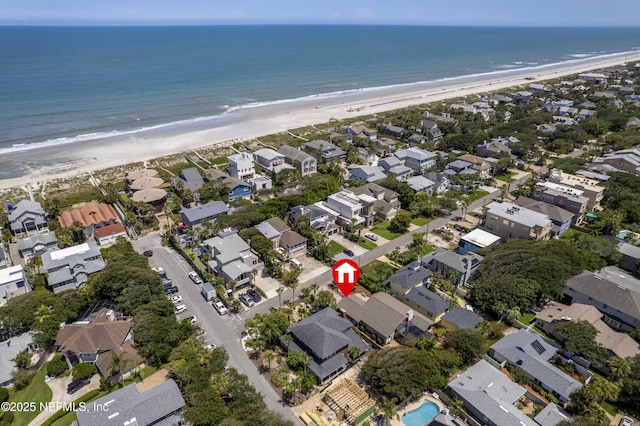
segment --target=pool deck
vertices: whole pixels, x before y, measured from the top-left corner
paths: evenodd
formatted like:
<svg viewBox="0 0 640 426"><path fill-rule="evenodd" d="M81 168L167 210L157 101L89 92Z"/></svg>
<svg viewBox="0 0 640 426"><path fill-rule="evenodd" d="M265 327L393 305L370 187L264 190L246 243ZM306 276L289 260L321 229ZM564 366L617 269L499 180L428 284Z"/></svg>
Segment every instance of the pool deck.
<svg viewBox="0 0 640 426"><path fill-rule="evenodd" d="M411 403L404 409L400 411L392 417L391 422L391 426L405 426L401 419L402 415L419 407L424 403L422 402L429 401L435 403L439 408L439 412L443 410L445 407L444 403L439 399L433 397L430 393L425 393L417 402Z"/></svg>

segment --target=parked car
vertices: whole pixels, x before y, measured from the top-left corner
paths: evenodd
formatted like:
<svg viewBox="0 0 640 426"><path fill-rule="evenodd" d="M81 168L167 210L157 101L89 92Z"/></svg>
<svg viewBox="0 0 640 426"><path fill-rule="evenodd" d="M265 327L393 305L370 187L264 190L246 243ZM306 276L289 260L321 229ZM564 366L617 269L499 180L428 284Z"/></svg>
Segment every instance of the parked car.
<svg viewBox="0 0 640 426"><path fill-rule="evenodd" d="M217 300L213 302L212 301L212 305L220 315L224 315L228 313L228 309L219 301Z"/></svg>
<svg viewBox="0 0 640 426"><path fill-rule="evenodd" d="M297 259L293 259L292 258L291 263L297 267L302 270L304 269L304 265Z"/></svg>
<svg viewBox="0 0 640 426"><path fill-rule="evenodd" d="M172 286L172 280L167 278L161 278L163 286L168 287Z"/></svg>
<svg viewBox="0 0 640 426"><path fill-rule="evenodd" d="M192 324L195 324L197 321L197 317L195 316L190 316L185 319L189 320Z"/></svg>
<svg viewBox="0 0 640 426"><path fill-rule="evenodd" d="M180 295L176 295L171 298L172 303L176 304L181 302L182 301L182 297Z"/></svg>
<svg viewBox="0 0 640 426"><path fill-rule="evenodd" d="M202 284L203 282L202 278L194 271L190 271L188 275L191 280L196 284Z"/></svg>
<svg viewBox="0 0 640 426"><path fill-rule="evenodd" d="M257 303L261 301L261 297L259 293L254 289L250 289L247 291L247 295L248 295L252 298L255 303Z"/></svg>
<svg viewBox="0 0 640 426"><path fill-rule="evenodd" d="M210 343L206 345L206 350L207 348L210 352L211 351L216 348L216 344L214 343Z"/></svg>
<svg viewBox="0 0 640 426"><path fill-rule="evenodd" d="M353 257L355 254L352 250L348 249L344 249L343 252L344 253L350 257Z"/></svg>
<svg viewBox="0 0 640 426"><path fill-rule="evenodd" d="M378 236L372 233L365 233L365 237L373 241L377 241L378 240Z"/></svg>
<svg viewBox="0 0 640 426"><path fill-rule="evenodd" d="M182 304L177 306L176 306L174 311L176 315L182 313L186 311L187 309L186 305Z"/></svg>
<svg viewBox="0 0 640 426"><path fill-rule="evenodd" d="M83 387L89 384L90 382L90 378L84 378L82 379L77 379L72 381L67 387L67 393L69 394L73 394Z"/></svg>
<svg viewBox="0 0 640 426"><path fill-rule="evenodd" d="M246 306L250 308L256 305L255 304L255 303L251 297L247 294L243 294L239 296L239 298Z"/></svg>
<svg viewBox="0 0 640 426"><path fill-rule="evenodd" d="M619 424L619 426L633 426L634 422L630 417L626 416L624 416L621 420Z"/></svg>
<svg viewBox="0 0 640 426"><path fill-rule="evenodd" d="M153 251L151 250L145 250L143 253L143 255L147 257L151 257L153 255Z"/></svg>
<svg viewBox="0 0 640 426"><path fill-rule="evenodd" d="M173 294L178 293L179 290L178 289L176 286L171 286L169 287L165 287L165 293L168 294Z"/></svg>

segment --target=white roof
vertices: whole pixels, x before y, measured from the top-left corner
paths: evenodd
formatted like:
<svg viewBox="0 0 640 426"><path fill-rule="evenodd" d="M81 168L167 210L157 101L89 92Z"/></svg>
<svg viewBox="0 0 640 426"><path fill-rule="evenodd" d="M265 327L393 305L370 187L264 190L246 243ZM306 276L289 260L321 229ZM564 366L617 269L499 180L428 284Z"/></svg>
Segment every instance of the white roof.
<svg viewBox="0 0 640 426"><path fill-rule="evenodd" d="M82 244L50 252L51 258L53 260L58 260L63 259L69 256L84 253L90 250L88 243L84 243Z"/></svg>
<svg viewBox="0 0 640 426"><path fill-rule="evenodd" d="M486 207L488 214L495 214L502 218L509 218L513 221L531 227L536 225L542 227L548 225L551 221L547 215L506 202L500 202L494 201Z"/></svg>
<svg viewBox="0 0 640 426"><path fill-rule="evenodd" d="M24 276L24 273L22 265L18 265L3 269L0 269L0 285L2 284L9 283Z"/></svg>
<svg viewBox="0 0 640 426"><path fill-rule="evenodd" d="M476 229L461 237L461 239L469 242L478 247L483 248L500 241L501 237L495 235L481 229Z"/></svg>

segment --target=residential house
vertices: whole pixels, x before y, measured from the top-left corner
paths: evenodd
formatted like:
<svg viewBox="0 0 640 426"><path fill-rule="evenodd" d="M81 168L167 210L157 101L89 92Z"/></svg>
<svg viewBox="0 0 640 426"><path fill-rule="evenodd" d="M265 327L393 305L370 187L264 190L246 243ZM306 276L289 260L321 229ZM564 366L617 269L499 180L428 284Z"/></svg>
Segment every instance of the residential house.
<svg viewBox="0 0 640 426"><path fill-rule="evenodd" d="M8 266L8 262L7 255L3 242L0 241L0 269L6 268Z"/></svg>
<svg viewBox="0 0 640 426"><path fill-rule="evenodd" d="M434 322L419 313L414 312L410 307L386 293L379 292L365 298L358 294L354 294L342 299L337 306L338 310L357 325L362 325L368 333L372 334L381 340L384 344L388 344L395 338L409 338L413 336L417 338L426 334Z"/></svg>
<svg viewBox="0 0 640 426"><path fill-rule="evenodd" d="M427 111L423 115L424 118L441 122L449 123L454 124L458 124L458 120L454 118L451 117L449 113L437 114L431 113Z"/></svg>
<svg viewBox="0 0 640 426"><path fill-rule="evenodd" d="M315 157L298 149L283 144L278 150L278 152L285 156L285 161L299 171L302 177L312 174L317 172L317 161Z"/></svg>
<svg viewBox="0 0 640 426"><path fill-rule="evenodd" d="M136 181L140 179L150 178L154 178L158 177L158 172L153 169L141 169L132 171L125 173L125 184L129 185Z"/></svg>
<svg viewBox="0 0 640 426"><path fill-rule="evenodd" d="M560 116L567 117L571 117L575 116L579 113L579 109L571 106L562 106L558 108L557 113Z"/></svg>
<svg viewBox="0 0 640 426"><path fill-rule="evenodd" d="M250 153L243 152L241 153L232 155L227 157L228 171L229 175L234 178L239 179L245 182L254 177L256 172L255 169L254 156Z"/></svg>
<svg viewBox="0 0 640 426"><path fill-rule="evenodd" d="M420 126L424 128L426 137L428 141L433 141L441 138L445 135L438 126L437 122L428 119L424 119L420 121Z"/></svg>
<svg viewBox="0 0 640 426"><path fill-rule="evenodd" d="M500 363L506 363L519 368L532 380L546 391L554 395L563 407L569 402L571 392L581 387L581 383L565 373L551 362L558 356L558 350L538 334L527 329L522 329L517 332L507 335L490 347L488 354Z"/></svg>
<svg viewBox="0 0 640 426"><path fill-rule="evenodd" d="M339 226L334 223L338 217L338 213L330 209L321 207L316 205L311 205L309 206L297 206L292 208L287 214L290 223L296 223L301 216L307 217L311 226L313 227L325 236L329 236L339 232Z"/></svg>
<svg viewBox="0 0 640 426"><path fill-rule="evenodd" d="M436 183L432 181L421 175L414 176L407 178L406 182L416 193L420 193L425 192L431 195L433 193L433 189Z"/></svg>
<svg viewBox="0 0 640 426"><path fill-rule="evenodd" d="M347 167L348 171L349 169L351 179L357 179L361 181L366 183L377 182L383 180L386 176L379 167L373 166L352 164Z"/></svg>
<svg viewBox="0 0 640 426"><path fill-rule="evenodd" d="M59 248L57 238L55 232L46 232L42 233L38 233L18 240L17 244L19 253L26 263L33 257L40 256L46 251Z"/></svg>
<svg viewBox="0 0 640 426"><path fill-rule="evenodd" d="M534 211L536 211L549 217L553 224L551 233L551 237L557 238L569 230L571 224L575 216L575 214L558 206L526 197L521 196L516 200L515 204L521 207Z"/></svg>
<svg viewBox="0 0 640 426"><path fill-rule="evenodd" d="M640 118L636 117L631 117L627 120L626 127L627 128L640 128Z"/></svg>
<svg viewBox="0 0 640 426"><path fill-rule="evenodd" d="M346 152L339 147L330 142L322 140L312 140L314 141L307 142L302 145L304 149L308 152L312 154L317 153L321 158L323 163L328 163L335 160L337 161L341 161L346 159Z"/></svg>
<svg viewBox="0 0 640 426"><path fill-rule="evenodd" d="M482 321L482 317L481 317L470 309L466 309L459 306L455 306L441 317L439 325L450 331L462 329L474 330L478 324Z"/></svg>
<svg viewBox="0 0 640 426"><path fill-rule="evenodd" d="M579 121L597 117L597 111L584 108L579 111L577 118Z"/></svg>
<svg viewBox="0 0 640 426"><path fill-rule="evenodd" d="M397 139L401 139L405 130L403 127L395 126L390 123L384 128L383 133Z"/></svg>
<svg viewBox="0 0 640 426"><path fill-rule="evenodd" d="M404 296L414 288L427 286L432 273L431 269L422 265L422 263L418 261L414 261L398 270L390 277L382 283L382 286L386 287L395 298L404 298Z"/></svg>
<svg viewBox="0 0 640 426"><path fill-rule="evenodd" d="M540 124L542 125L538 125L536 128L537 131L543 133L552 133L556 131L557 129L556 127L550 124Z"/></svg>
<svg viewBox="0 0 640 426"><path fill-rule="evenodd" d="M564 421L570 421L571 417L567 412L561 409L554 403L551 402L545 406L543 410L538 413L534 418L534 421L538 423L541 426L555 426Z"/></svg>
<svg viewBox="0 0 640 426"><path fill-rule="evenodd" d="M412 147L421 145L427 141L427 139L424 135L417 133L413 133L412 135L407 138L407 140L408 144Z"/></svg>
<svg viewBox="0 0 640 426"><path fill-rule="evenodd" d="M158 177L147 177L139 179L132 182L128 185L129 192L134 192L146 189L159 188L161 189L169 186L169 184L165 183L164 180Z"/></svg>
<svg viewBox="0 0 640 426"><path fill-rule="evenodd" d="M423 176L433 182L434 184L432 191L433 194L440 195L444 193L449 189L450 183L449 179L447 175L443 173L433 172L426 172Z"/></svg>
<svg viewBox="0 0 640 426"><path fill-rule="evenodd" d="M18 370L15 360L18 355L25 352L36 352L38 347L33 338L33 332L26 332L18 335L13 336L6 340L0 342L0 387L7 388L11 386L13 382L13 373Z"/></svg>
<svg viewBox="0 0 640 426"><path fill-rule="evenodd" d="M434 322L438 322L449 308L451 303L447 300L423 286L413 287L413 288L403 295L398 295L399 299L415 310L421 313Z"/></svg>
<svg viewBox="0 0 640 426"><path fill-rule="evenodd" d="M602 84L606 85L607 83L607 78L608 78L605 74L599 73L582 73L584 74L579 74L578 78L587 82L590 82L596 84Z"/></svg>
<svg viewBox="0 0 640 426"><path fill-rule="evenodd" d="M397 150L394 154L399 159L404 161L405 165L419 173L423 173L435 166L437 155L431 152L415 147Z"/></svg>
<svg viewBox="0 0 640 426"><path fill-rule="evenodd" d="M475 155L468 154L464 154L460 156L459 155L458 159L472 164L471 169L477 171L479 176L483 178L489 178L492 166L483 158Z"/></svg>
<svg viewBox="0 0 640 426"><path fill-rule="evenodd" d="M358 147L358 158L363 162L368 165L372 165L377 164L378 158L374 150L370 148L366 147Z"/></svg>
<svg viewBox="0 0 640 426"><path fill-rule="evenodd" d="M302 255L306 254L307 246L307 238L294 231L286 231L281 235L280 240L280 246L289 252L289 256L292 258Z"/></svg>
<svg viewBox="0 0 640 426"><path fill-rule="evenodd" d="M151 204L154 208L155 212L158 213L162 211L165 202L168 195L167 191L161 188L147 188L134 192L131 197L131 201L138 203L146 203Z"/></svg>
<svg viewBox="0 0 640 426"><path fill-rule="evenodd" d="M616 96L615 92L607 91L597 91L593 93L593 97L595 98L614 99L616 98Z"/></svg>
<svg viewBox="0 0 640 426"><path fill-rule="evenodd" d="M567 304L580 303L596 307L604 316L603 321L614 329L625 332L640 327L640 280L622 271L616 267L608 266L597 272L586 271L569 279L563 291L563 302Z"/></svg>
<svg viewBox="0 0 640 426"><path fill-rule="evenodd" d="M30 287L25 273L21 264L2 269L0 269L0 306L4 306L9 299L26 293L30 291Z"/></svg>
<svg viewBox="0 0 640 426"><path fill-rule="evenodd" d="M394 176L397 180L402 181L406 181L414 172L414 170L404 164L404 161L394 156L388 156L378 161L378 167L382 169L385 172Z"/></svg>
<svg viewBox="0 0 640 426"><path fill-rule="evenodd" d="M398 142L392 139L384 137L380 138L376 138L376 146L381 152L382 150L382 155L386 155L396 150L398 143Z"/></svg>
<svg viewBox="0 0 640 426"><path fill-rule="evenodd" d="M61 226L67 228L71 227L75 221L83 225L84 233L89 237L93 237L95 229L105 226L114 224L119 220L115 210L110 204L102 203L96 203L86 202L80 208L69 211L65 211L61 213L58 220Z"/></svg>
<svg viewBox="0 0 640 426"><path fill-rule="evenodd" d="M373 209L373 204L376 200L372 197L368 196L370 200L366 200L370 207L369 211L363 204L363 197L367 197L366 195L356 196L352 191L344 190L337 193L329 195L325 204L326 207L337 213L337 220L343 224L350 225L358 225L363 224L365 227L368 222L372 223Z"/></svg>
<svg viewBox="0 0 640 426"><path fill-rule="evenodd" d="M640 276L640 246L635 245L627 243L623 241L619 241L617 245L619 252L623 255L619 263L619 267L624 270Z"/></svg>
<svg viewBox="0 0 640 426"><path fill-rule="evenodd" d="M58 331L54 344L57 350L64 355L70 367L82 362L87 362L95 365L102 377L118 380L121 374L125 374L134 369L136 365L141 363L143 359L138 353L134 343L133 330L133 318L125 316L111 309L102 308L86 319L70 324L65 324ZM112 360L114 355L126 358L129 362L121 372L114 371Z"/></svg>
<svg viewBox="0 0 640 426"><path fill-rule="evenodd" d="M607 165L615 167L617 170L638 175L640 175L640 156L631 152L619 151L613 154L606 155L593 161L592 164L599 165Z"/></svg>
<svg viewBox="0 0 640 426"><path fill-rule="evenodd" d="M486 361L482 359L449 382L449 393L455 398L461 400L466 411L478 420L480 424L490 426L540 426L517 408L515 404L525 396L526 390L501 372Z"/></svg>
<svg viewBox="0 0 640 426"><path fill-rule="evenodd" d="M474 165L470 162L458 159L456 159L446 165L446 170L451 170L455 173L452 174L457 174L465 170L473 168L471 167Z"/></svg>
<svg viewBox="0 0 640 426"><path fill-rule="evenodd" d="M466 104L461 104L453 103L455 104L451 104L450 108L455 111L459 111L465 114L465 115L469 115L477 113L478 111L475 106Z"/></svg>
<svg viewBox="0 0 640 426"><path fill-rule="evenodd" d="M511 156L511 149L504 142L496 141L492 141L488 142L486 141L480 145L476 148L476 152L479 156L484 157L500 158L503 154L505 152Z"/></svg>
<svg viewBox="0 0 640 426"><path fill-rule="evenodd" d="M481 225L483 229L501 237L503 241L510 239L517 238L537 240L546 240L550 238L553 226L553 224L549 217L541 213L518 206L511 203L495 201L484 207L484 215Z"/></svg>
<svg viewBox="0 0 640 426"><path fill-rule="evenodd" d="M554 124L558 125L571 126L576 125L577 121L572 118L565 116L553 116Z"/></svg>
<svg viewBox="0 0 640 426"><path fill-rule="evenodd" d="M272 179L267 176L263 175L256 175L255 177L247 181L251 186L252 190L256 192L263 190L267 190L272 189L273 184Z"/></svg>
<svg viewBox="0 0 640 426"><path fill-rule="evenodd" d="M246 181L232 177L222 171L211 168L212 169L207 169L205 173L209 181L218 181L229 190L227 197L229 202L239 199L245 199L250 200L252 197L251 189L252 185L251 181L255 179L257 175L251 178Z"/></svg>
<svg viewBox="0 0 640 426"><path fill-rule="evenodd" d="M285 335L292 336L290 343L281 338L281 345L289 352L293 351L309 354L309 360L306 365L311 373L316 376L321 384L326 382L337 376L349 367L349 349L356 347L362 352L368 351L369 347L352 328L352 324L338 315L332 308L328 307L290 326Z"/></svg>
<svg viewBox="0 0 640 426"><path fill-rule="evenodd" d="M478 228L460 237L459 243L456 249L457 252L463 254L480 248L484 248L500 242L501 237L490 233L479 228Z"/></svg>
<svg viewBox="0 0 640 426"><path fill-rule="evenodd" d="M106 395L86 405L86 410L77 410L77 426L109 426L164 425L168 426L180 424L182 417L180 413L186 404L179 388L174 380L168 379L158 384L154 380L149 386L142 383L133 383Z"/></svg>
<svg viewBox="0 0 640 426"><path fill-rule="evenodd" d="M516 103L523 103L527 104L528 103L532 100L533 96L532 92L526 91L519 91L515 93L515 99Z"/></svg>
<svg viewBox="0 0 640 426"><path fill-rule="evenodd" d="M356 137L362 138L366 138L372 140L376 140L378 131L370 129L363 125L354 125L352 124L345 128L345 133L350 134Z"/></svg>
<svg viewBox="0 0 640 426"><path fill-rule="evenodd" d="M236 289L242 288L251 284L253 280L253 271L260 271L264 266L264 264L257 255L252 252L248 244L235 232L221 232L215 237L204 241L201 245L203 252L213 258L207 264L209 271L224 279L225 283L232 281L236 283Z"/></svg>
<svg viewBox="0 0 640 426"><path fill-rule="evenodd" d="M94 238L100 246L115 243L118 238L121 237L127 238L127 233L125 227L119 222L109 225L104 226L95 229L94 234Z"/></svg>
<svg viewBox="0 0 640 426"><path fill-rule="evenodd" d="M198 169L194 167L191 167L180 171L179 175L175 177L172 181L172 185L176 188L181 188L190 190L194 194L198 192L204 183L204 180Z"/></svg>
<svg viewBox="0 0 640 426"><path fill-rule="evenodd" d="M282 235L286 232L291 231L291 228L278 217L273 217L262 222L254 226L259 230L261 234L272 241L274 248L280 247L280 239Z"/></svg>
<svg viewBox="0 0 640 426"><path fill-rule="evenodd" d="M467 285L471 276L484 257L472 252L460 253L452 251L440 247L428 254L421 259L422 264L433 271L439 271L446 277L450 277L452 281L455 285Z"/></svg>
<svg viewBox="0 0 640 426"><path fill-rule="evenodd" d="M375 183L368 183L359 187L355 187L351 189L352 193L357 196L367 195L373 197L375 200L373 204L376 214L383 220L390 220L394 218L399 211L400 207L400 202L396 192L381 186Z"/></svg>
<svg viewBox="0 0 640 426"><path fill-rule="evenodd" d="M227 214L229 209L225 203L221 201L210 201L209 203L191 208L183 208L180 212L182 222L186 225L192 228L192 229L201 225L202 221L206 220L213 223L217 217Z"/></svg>
<svg viewBox="0 0 640 426"><path fill-rule="evenodd" d="M39 230L48 226L48 221L46 213L38 202L30 200L22 200L15 206L9 206L9 212L8 216L10 229L13 234L17 234L26 233L30 231Z"/></svg>
<svg viewBox="0 0 640 426"><path fill-rule="evenodd" d="M584 216L588 211L587 207L589 199L583 196L583 191L564 185L558 184L554 182L546 181L548 182L538 182L533 186L532 195L533 199L558 206L574 214L573 223L579 226L584 222Z"/></svg>
<svg viewBox="0 0 640 426"><path fill-rule="evenodd" d="M584 170L580 170L576 171L576 175L581 177L585 177L594 181L607 182L610 178L610 176L606 175L607 174L597 173L592 171Z"/></svg>
<svg viewBox="0 0 640 426"><path fill-rule="evenodd" d="M271 172L278 173L284 170L289 169L295 169L292 165L287 164L285 155L279 152L269 148L264 148L257 150L253 153L256 163L262 168Z"/></svg>
<svg viewBox="0 0 640 426"><path fill-rule="evenodd" d="M603 314L594 306L578 303L574 303L569 306L558 302L552 301L541 311L536 314L535 321L535 325L542 330L548 335L552 336L559 341L563 341L563 336L557 332L555 328L557 324L567 321L585 321L593 326L597 331L595 338L596 343L607 349L610 356L616 356L622 358L629 358L640 354L640 344L627 334L614 331L602 321Z"/></svg>
<svg viewBox="0 0 640 426"><path fill-rule="evenodd" d="M69 289L75 289L87 281L89 275L100 271L105 267L105 263L101 256L100 250L94 240L90 242L62 249L46 251L41 257L43 268L48 272L47 282L50 288L56 293Z"/></svg>
<svg viewBox="0 0 640 426"><path fill-rule="evenodd" d="M566 186L582 191L582 196L588 198L587 209L592 210L600 208L600 204L603 198L605 187L601 185L597 179L591 179L586 176L578 176L563 172L561 169L554 169L551 169L549 180L550 181Z"/></svg>

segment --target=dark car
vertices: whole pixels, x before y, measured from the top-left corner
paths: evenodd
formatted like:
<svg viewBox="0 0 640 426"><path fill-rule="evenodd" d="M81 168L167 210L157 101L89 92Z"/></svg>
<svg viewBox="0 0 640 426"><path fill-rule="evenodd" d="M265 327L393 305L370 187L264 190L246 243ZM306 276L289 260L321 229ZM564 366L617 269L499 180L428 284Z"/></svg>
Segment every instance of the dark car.
<svg viewBox="0 0 640 426"><path fill-rule="evenodd" d="M168 294L174 294L179 292L178 287L174 286L170 286L172 287L165 287L165 293Z"/></svg>
<svg viewBox="0 0 640 426"><path fill-rule="evenodd" d="M90 382L90 378L85 378L83 379L77 379L72 381L67 387L67 393L69 394L73 394L83 387L89 384Z"/></svg>
<svg viewBox="0 0 640 426"><path fill-rule="evenodd" d="M254 289L250 289L247 291L247 295L248 295L252 298L255 303L257 303L261 301L261 297L259 293Z"/></svg>
<svg viewBox="0 0 640 426"><path fill-rule="evenodd" d="M349 249L345 249L344 251L343 249L343 253L344 253L349 256L352 257L356 254L351 250Z"/></svg>
<svg viewBox="0 0 640 426"><path fill-rule="evenodd" d="M147 257L151 257L153 255L153 251L151 250L147 250L143 252L143 255Z"/></svg>

